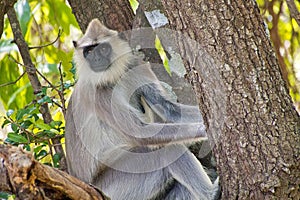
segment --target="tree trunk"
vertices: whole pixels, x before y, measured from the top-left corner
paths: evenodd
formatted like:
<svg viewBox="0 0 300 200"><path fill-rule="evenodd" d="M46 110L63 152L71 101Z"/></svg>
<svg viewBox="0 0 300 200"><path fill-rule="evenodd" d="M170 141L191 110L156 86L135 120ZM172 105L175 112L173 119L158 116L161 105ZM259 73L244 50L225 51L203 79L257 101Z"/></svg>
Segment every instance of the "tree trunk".
<svg viewBox="0 0 300 200"><path fill-rule="evenodd" d="M222 199L299 199L300 169L299 155L300 151L300 117L294 108L285 83L282 78L279 66L258 8L254 1L219 1L189 0L181 1L177 0L173 1L162 0L172 29L180 31L199 44L197 51L187 57L186 41L177 40L181 53L186 56L187 71L193 71L191 79L197 81L196 86L201 102L200 106L212 138L216 144L214 149L222 188ZM203 57L203 53L212 57Z"/></svg>
<svg viewBox="0 0 300 200"><path fill-rule="evenodd" d="M129 1L119 0L102 1L100 0L68 0L69 3L80 27L83 32L85 31L89 22L94 18L99 18L108 28L116 30L120 32L122 31L131 30L132 26L131 22L132 23L134 16L133 12L130 6Z"/></svg>

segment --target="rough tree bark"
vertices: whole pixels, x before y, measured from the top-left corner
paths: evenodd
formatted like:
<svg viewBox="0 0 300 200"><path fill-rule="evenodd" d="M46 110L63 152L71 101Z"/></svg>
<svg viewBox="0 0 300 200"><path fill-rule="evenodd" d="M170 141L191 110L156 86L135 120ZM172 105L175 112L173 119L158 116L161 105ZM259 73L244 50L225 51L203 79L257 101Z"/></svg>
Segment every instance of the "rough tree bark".
<svg viewBox="0 0 300 200"><path fill-rule="evenodd" d="M255 1L245 1L241 0L233 1L210 1L198 0L172 1L162 0L172 27L175 30L181 31L198 42L207 53L221 64L206 68L204 72L196 63L187 62L188 71L193 67L199 72L196 77L201 84L197 85L198 91L202 98L201 108L209 125L214 124L211 117L217 111L212 109L212 105L217 97L215 91L207 89L216 77L209 76L212 67L216 68L220 76L220 81L223 85L222 90L225 94L223 99L226 109L222 128L219 136L211 132L211 136L217 144L214 150L216 156L218 169L221 178L222 190L222 199L300 199L300 164L299 160L300 146L300 117L294 108L285 83L282 78L277 60ZM183 54L185 49L181 48Z"/></svg>
<svg viewBox="0 0 300 200"><path fill-rule="evenodd" d="M80 27L83 32L86 30L88 24L93 18L97 17L108 27L112 29L116 30L120 32L123 31L130 30L132 26L132 21L134 17L134 14L130 6L129 1L119 0L102 1L100 0L68 0L69 3Z"/></svg>

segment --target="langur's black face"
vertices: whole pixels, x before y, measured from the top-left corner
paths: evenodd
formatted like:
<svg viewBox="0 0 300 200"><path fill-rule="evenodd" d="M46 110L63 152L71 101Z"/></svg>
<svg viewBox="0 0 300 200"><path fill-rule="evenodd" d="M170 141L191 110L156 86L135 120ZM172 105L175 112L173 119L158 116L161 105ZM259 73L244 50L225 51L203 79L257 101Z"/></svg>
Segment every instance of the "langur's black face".
<svg viewBox="0 0 300 200"><path fill-rule="evenodd" d="M105 42L104 43L96 44L88 46L83 47L83 54L84 58L88 61L91 68L94 72L101 72L106 70L110 67L111 61L112 48L110 44Z"/></svg>

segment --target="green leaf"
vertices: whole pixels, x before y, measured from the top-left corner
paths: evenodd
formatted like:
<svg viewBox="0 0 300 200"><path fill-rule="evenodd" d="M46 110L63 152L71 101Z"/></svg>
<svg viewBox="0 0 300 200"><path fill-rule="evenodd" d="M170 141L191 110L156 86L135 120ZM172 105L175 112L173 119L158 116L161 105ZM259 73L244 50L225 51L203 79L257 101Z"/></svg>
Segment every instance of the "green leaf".
<svg viewBox="0 0 300 200"><path fill-rule="evenodd" d="M56 136L56 135L58 135L53 132L49 130L46 130L45 133L46 133L48 137L52 138Z"/></svg>
<svg viewBox="0 0 300 200"><path fill-rule="evenodd" d="M39 118L40 117L36 114L32 114L32 116L34 119L33 118L34 121L31 120L31 122L37 121Z"/></svg>
<svg viewBox="0 0 300 200"><path fill-rule="evenodd" d="M47 90L48 88L46 87L42 87L42 91L41 89L43 95L47 95Z"/></svg>
<svg viewBox="0 0 300 200"><path fill-rule="evenodd" d="M20 77L21 74L20 69L16 63L11 59L10 59L8 55L5 56L0 58L0 84L3 84L13 82L20 78L15 84L10 84L6 86L2 87L0 87L0 98L3 104L5 110L10 109L17 110L24 107L29 103L32 102L34 96L32 87L31 86L29 82L29 80L27 76ZM18 56L14 56L15 52L11 52L11 56L18 58Z"/></svg>
<svg viewBox="0 0 300 200"><path fill-rule="evenodd" d="M8 199L9 195L8 193L0 192L0 199Z"/></svg>
<svg viewBox="0 0 300 200"><path fill-rule="evenodd" d="M20 0L15 4L15 8L21 28L23 36L25 36L26 33L28 28L28 24L30 19L30 16L31 12L29 4L27 0Z"/></svg>
<svg viewBox="0 0 300 200"><path fill-rule="evenodd" d="M48 63L47 65L47 69L51 72L57 73L58 75L59 71L57 66L59 66L55 63L56 64L52 64Z"/></svg>
<svg viewBox="0 0 300 200"><path fill-rule="evenodd" d="M26 84L21 86L22 87L18 87L18 89L12 94L11 95L9 99L7 104L8 104L9 107L10 105L11 104L18 101L19 99L17 98L19 94L20 97L24 91L29 87L31 88L31 85L28 81ZM21 107L23 107L23 105L25 106L24 102L23 104Z"/></svg>
<svg viewBox="0 0 300 200"><path fill-rule="evenodd" d="M11 126L12 129L15 133L18 132L19 128L16 124L12 123Z"/></svg>
<svg viewBox="0 0 300 200"><path fill-rule="evenodd" d="M48 134L45 133L47 132L41 131L35 134L35 138L39 139L40 138L44 137Z"/></svg>
<svg viewBox="0 0 300 200"><path fill-rule="evenodd" d="M32 122L28 120L23 121L21 124L20 124L22 128L26 129L30 127L31 124L32 126Z"/></svg>
<svg viewBox="0 0 300 200"><path fill-rule="evenodd" d="M15 142L10 140L9 138L6 138L4 142L7 144L16 145L17 145L19 144Z"/></svg>
<svg viewBox="0 0 300 200"><path fill-rule="evenodd" d="M39 104L48 103L52 103L52 101L50 97L48 96L44 96L44 97L40 99L37 101Z"/></svg>
<svg viewBox="0 0 300 200"><path fill-rule="evenodd" d="M53 159L54 167L57 167L55 168L59 167L59 162L61 157L59 153L58 155L57 153L53 155Z"/></svg>
<svg viewBox="0 0 300 200"><path fill-rule="evenodd" d="M31 151L31 148L29 144L28 144L24 146L24 149L27 151Z"/></svg>
<svg viewBox="0 0 300 200"><path fill-rule="evenodd" d="M62 121L51 121L50 124L51 127L55 128L56 127L60 127L62 123Z"/></svg>
<svg viewBox="0 0 300 200"><path fill-rule="evenodd" d="M0 198L1 200L4 199L6 200L11 199L15 199L15 195L12 195L1 191L0 194Z"/></svg>
<svg viewBox="0 0 300 200"><path fill-rule="evenodd" d="M43 149L44 150L42 150L36 155L36 159L43 157L46 157L44 156L48 155L47 151Z"/></svg>
<svg viewBox="0 0 300 200"><path fill-rule="evenodd" d="M59 25L68 36L70 33L70 25L72 25L76 27L78 27L78 25L74 15L73 16L72 11L70 7L68 6L67 5L64 0L53 0L45 2L48 4L49 12L48 18L50 23L55 27L55 26Z"/></svg>
<svg viewBox="0 0 300 200"><path fill-rule="evenodd" d="M22 119L24 115L29 113L31 111L28 109L20 109L19 111L18 109L16 116L16 120L18 120Z"/></svg>
<svg viewBox="0 0 300 200"><path fill-rule="evenodd" d="M34 151L35 155L36 154L40 151L41 151L41 150L44 146L45 145L41 145L36 147L35 147L33 151Z"/></svg>
<svg viewBox="0 0 300 200"><path fill-rule="evenodd" d="M35 122L35 125L39 128L43 130L50 130L51 129L51 125L50 127L49 125L44 123L42 120L39 120Z"/></svg>
<svg viewBox="0 0 300 200"><path fill-rule="evenodd" d="M27 143L28 141L25 137L19 134L13 133L12 132L7 134L9 135L7 136L9 140L20 143Z"/></svg>
<svg viewBox="0 0 300 200"><path fill-rule="evenodd" d="M20 76L20 71L19 73L17 64L11 61L8 56L5 56L5 57L1 59L0 66L0 84L8 83L14 81ZM0 96L2 100L3 104L6 109L10 109L9 108L8 102L12 95L17 89L18 88L15 84L11 84L4 87L0 87ZM15 105L14 103L10 108L16 109L17 107L16 103Z"/></svg>
<svg viewBox="0 0 300 200"><path fill-rule="evenodd" d="M57 135L60 133L58 130L54 129L50 129L51 132Z"/></svg>
<svg viewBox="0 0 300 200"><path fill-rule="evenodd" d="M1 128L4 128L4 126L11 123L10 121L6 119L2 124Z"/></svg>

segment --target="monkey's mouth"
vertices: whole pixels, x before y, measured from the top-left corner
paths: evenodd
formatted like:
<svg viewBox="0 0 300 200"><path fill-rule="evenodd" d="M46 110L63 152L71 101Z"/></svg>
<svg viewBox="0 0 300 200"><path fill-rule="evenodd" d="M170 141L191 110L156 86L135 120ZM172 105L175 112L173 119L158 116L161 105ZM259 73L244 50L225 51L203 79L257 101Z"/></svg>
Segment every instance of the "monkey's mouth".
<svg viewBox="0 0 300 200"><path fill-rule="evenodd" d="M90 62L89 61L90 67L93 70L91 71L98 72L102 72L108 69L111 65L112 64L109 59L105 58L102 58L101 61L96 61L92 63Z"/></svg>

